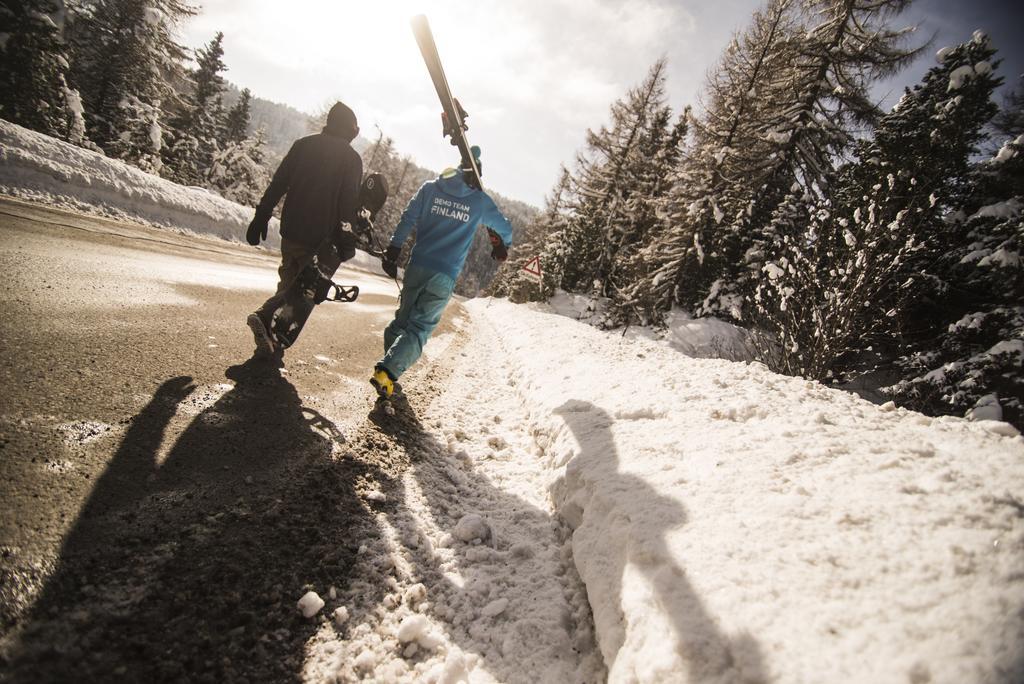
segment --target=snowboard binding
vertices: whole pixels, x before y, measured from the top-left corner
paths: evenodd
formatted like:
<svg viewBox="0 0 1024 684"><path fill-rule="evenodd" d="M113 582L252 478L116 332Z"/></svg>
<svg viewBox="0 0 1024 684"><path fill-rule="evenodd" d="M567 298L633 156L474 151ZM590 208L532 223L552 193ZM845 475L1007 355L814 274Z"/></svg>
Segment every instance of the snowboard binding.
<svg viewBox="0 0 1024 684"><path fill-rule="evenodd" d="M453 146L459 146L458 136L461 136L469 128L466 120L469 115L461 105L457 98L452 98L455 110L457 120L453 121L446 111L441 111L442 127L443 137L447 137L451 138L450 143Z"/></svg>
<svg viewBox="0 0 1024 684"><path fill-rule="evenodd" d="M314 306L326 301L349 302L356 301L359 293L359 287L355 285L339 285L335 283L325 274L320 269L317 257L314 256L312 263L306 266L299 277L299 281L303 296L307 300L311 301Z"/></svg>

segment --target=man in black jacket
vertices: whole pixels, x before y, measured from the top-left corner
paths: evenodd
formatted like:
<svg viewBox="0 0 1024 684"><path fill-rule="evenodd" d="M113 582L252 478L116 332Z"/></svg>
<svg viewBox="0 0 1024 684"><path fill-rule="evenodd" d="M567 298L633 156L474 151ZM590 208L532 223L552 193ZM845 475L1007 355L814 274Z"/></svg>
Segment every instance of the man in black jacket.
<svg viewBox="0 0 1024 684"><path fill-rule="evenodd" d="M275 347L270 331L274 311L283 303L285 292L316 254L322 267L334 268L355 254L355 237L352 232L340 230L344 222L354 226L358 208L358 197L362 174L362 160L350 144L359 132L355 113L343 103L338 102L330 109L323 132L297 140L282 161L256 209L255 217L247 230L247 241L254 246L266 238L271 214L282 197L286 195L281 217L281 261L277 291L248 318L247 323L253 332L258 352L273 354ZM337 248L337 254L330 248L332 242Z"/></svg>

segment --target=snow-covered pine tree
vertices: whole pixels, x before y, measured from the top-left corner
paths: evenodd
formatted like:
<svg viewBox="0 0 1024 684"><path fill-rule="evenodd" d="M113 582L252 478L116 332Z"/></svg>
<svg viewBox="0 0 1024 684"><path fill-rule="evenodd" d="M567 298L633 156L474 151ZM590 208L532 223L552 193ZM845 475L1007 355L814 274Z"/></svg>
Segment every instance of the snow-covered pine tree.
<svg viewBox="0 0 1024 684"><path fill-rule="evenodd" d="M222 100L225 83L222 74L226 69L223 59L223 33L219 31L207 45L196 50L197 68L190 74L191 88L181 98L180 110L171 120L171 142L165 149L165 175L176 182L186 185L201 185L212 168L214 158L221 149L221 141L226 121Z"/></svg>
<svg viewBox="0 0 1024 684"><path fill-rule="evenodd" d="M991 51L986 42L973 41L952 51L940 66L929 71L922 84L907 92L894 110L879 120L874 139L859 144L856 162L846 165L830 185L830 197L821 197L807 189L790 194L777 208L768 230L767 256L755 294L758 325L778 336L782 343L772 365L782 371L823 379L847 367L856 352L909 345L915 337L934 338L933 322L945 307L930 293L946 276L934 268L938 258L953 247L942 217L958 204L969 167L968 160L994 110L989 98L996 81L991 75Z"/></svg>
<svg viewBox="0 0 1024 684"><path fill-rule="evenodd" d="M740 303L721 290L722 277L736 257L725 252L727 238L748 209L752 198L773 168L773 152L761 132L768 127L763 121L785 89L785 75L794 59L788 39L794 32L794 0L770 0L765 8L754 13L751 25L732 41L707 80L703 97L703 113L691 121L692 141L676 174L666 210L667 218L650 243L652 264L638 289L645 291L646 315L655 321L677 302L691 308L697 306L712 289L716 294L708 311L723 309L734 318L742 318Z"/></svg>
<svg viewBox="0 0 1024 684"><path fill-rule="evenodd" d="M171 82L181 74L184 50L173 38L173 32L181 20L195 13L193 8L181 0L92 0L75 6L74 21L69 24L69 43L72 47L71 82L81 93L86 115L87 137L109 155L133 162L142 161L152 169L162 148L162 116L153 116L172 96Z"/></svg>
<svg viewBox="0 0 1024 684"><path fill-rule="evenodd" d="M78 144L83 142L85 125L79 93L68 85L69 55L64 36L64 29L67 13L63 0L24 0L20 2L0 4L0 21L3 27L0 42L0 117L25 127Z"/></svg>
<svg viewBox="0 0 1024 684"><path fill-rule="evenodd" d="M604 293L621 303L620 313L634 308L623 291L635 281L644 266L636 256L640 246L645 243L656 227L669 185L669 178L678 164L681 152L680 145L686 134L688 110L673 124L671 108L665 103L664 84L664 64L662 59L649 74L649 81L654 87L650 89L646 104L647 113L632 145L637 154L619 175L620 198L616 204L620 215L610 217L604 252L598 275L605 282Z"/></svg>
<svg viewBox="0 0 1024 684"><path fill-rule="evenodd" d="M723 314L740 320L761 278L765 257L777 236L767 233L786 224L773 224L772 219L783 199L826 198L835 167L859 127L870 123L877 113L869 93L872 82L896 71L917 52L900 46L908 30L891 30L887 23L908 5L908 0L812 0L799 4L777 0L755 15L751 27L731 45L707 83L708 105L694 127L695 143L680 177L670 213L668 233L657 240L664 245L662 263L649 279L662 308L669 294L699 314ZM800 206L782 213L799 214Z"/></svg>
<svg viewBox="0 0 1024 684"><path fill-rule="evenodd" d="M492 283L488 293L494 296L506 296L516 302L540 300L543 295L550 296L559 285L561 278L560 266L565 263L562 249L562 235L568 224L567 207L571 190L571 175L564 165L560 170L559 179L546 197L543 211L532 221L528 223L521 235L517 234L515 240L515 248L505 267L501 269ZM523 272L524 265L535 256L540 256L543 286L529 279Z"/></svg>
<svg viewBox="0 0 1024 684"><path fill-rule="evenodd" d="M250 125L252 93L248 88L244 88L241 92L237 101L228 112L225 118L222 139L225 143L239 143L247 138Z"/></svg>
<svg viewBox="0 0 1024 684"><path fill-rule="evenodd" d="M944 208L945 220L923 236L922 248L908 257L907 269L912 275L899 290L908 301L900 315L906 346L898 364L907 375L893 387L894 397L903 404L932 413L973 413L974 417L1003 418L1024 427L1021 402L1024 395L1024 273L1020 256L1024 243L1024 135L996 138L996 155L982 162L969 162L982 141L983 125L996 110L989 97L998 80L994 75L994 53L985 34L978 32L970 43L938 52L943 64L932 86L936 100L932 117L934 132L927 141L934 147L949 148L956 155L945 165L950 178L933 195L936 204ZM1006 121L1020 120L1020 102L1009 98L1003 113ZM906 100L899 110L908 109Z"/></svg>
<svg viewBox="0 0 1024 684"><path fill-rule="evenodd" d="M160 175L163 165L162 152L164 148L164 130L161 123L163 113L160 99L149 102L141 100L131 95L126 95L119 104L122 118L121 125L123 129L117 140L108 145L107 151L148 173Z"/></svg>
<svg viewBox="0 0 1024 684"><path fill-rule="evenodd" d="M574 202L569 223L563 234L564 262L558 266L562 273L561 287L569 291L610 295L612 287L608 280L618 246L628 241L630 221L628 202L634 190L634 182L644 174L646 163L638 143L657 121L667 122L656 117L657 112L666 108L665 84L666 60L660 59L653 65L642 83L610 106L611 122L596 131L588 130L585 149L577 155L577 169L572 177Z"/></svg>
<svg viewBox="0 0 1024 684"><path fill-rule="evenodd" d="M763 186L757 192L740 229L731 234L738 239L729 251L734 258L742 257L742 268L729 276L735 279L735 290L747 301L763 279L763 268L774 247L780 245L778 230L784 224L773 224L773 215L792 213L778 205L787 198L803 204L810 197L827 208L836 165L842 160L859 131L872 126L881 114L871 94L872 84L895 73L914 58L921 49L902 47L913 28L891 28L890 23L910 4L910 0L810 0L802 5L803 17L800 27L789 39L795 56L784 87L793 99L773 98L781 107L772 107L761 134L778 145L770 156L770 168Z"/></svg>
<svg viewBox="0 0 1024 684"><path fill-rule="evenodd" d="M226 198L241 204L255 207L270 180L265 160L265 133L261 127L252 137L247 134L250 124L251 91L244 89L235 105L227 113L220 136L220 147L212 156L210 168L205 172L205 186L217 192Z"/></svg>
<svg viewBox="0 0 1024 684"><path fill-rule="evenodd" d="M647 166L640 169L637 177L631 180L634 189L626 202L626 223L616 236L612 269L607 278L612 290L611 322L627 324L635 321L645 325L657 319L648 314L655 308L656 301L648 287L649 277L658 262L656 256L659 247L651 237L662 233L669 201L669 193L683 153L683 142L687 136L690 107L686 108L674 124L669 123L671 112L667 106L655 112L653 123L643 134L638 144L642 155L647 159Z"/></svg>
<svg viewBox="0 0 1024 684"><path fill-rule="evenodd" d="M217 192L226 199L255 208L269 182L269 174L264 163L264 135L261 128L254 136L229 142L213 154L210 167L205 176L205 186Z"/></svg>

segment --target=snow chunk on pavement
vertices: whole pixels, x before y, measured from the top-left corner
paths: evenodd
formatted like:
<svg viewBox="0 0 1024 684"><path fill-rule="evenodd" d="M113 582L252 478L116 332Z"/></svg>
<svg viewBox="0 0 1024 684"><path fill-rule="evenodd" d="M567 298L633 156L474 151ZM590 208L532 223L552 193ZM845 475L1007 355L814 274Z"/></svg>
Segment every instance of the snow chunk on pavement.
<svg viewBox="0 0 1024 684"><path fill-rule="evenodd" d="M333 618L336 626L340 627L347 622L350 616L346 606L340 606L333 611Z"/></svg>
<svg viewBox="0 0 1024 684"><path fill-rule="evenodd" d="M398 628L396 635L399 642L404 644L415 642L422 648L426 650L434 650L444 641L430 630L430 623L426 616L416 614L404 618Z"/></svg>
<svg viewBox="0 0 1024 684"><path fill-rule="evenodd" d="M481 612L484 616L493 617L500 615L507 609L509 602L507 598L500 598L491 602L484 607Z"/></svg>
<svg viewBox="0 0 1024 684"><path fill-rule="evenodd" d="M436 684L456 684L470 681L470 673L472 666L464 654L458 649L452 649L447 655L444 663L436 666L430 670L424 678L424 682L432 682Z"/></svg>
<svg viewBox="0 0 1024 684"><path fill-rule="evenodd" d="M367 649L360 653L356 658L354 662L354 667L359 671L365 673L372 672L376 666L377 658L372 650Z"/></svg>
<svg viewBox="0 0 1024 684"><path fill-rule="evenodd" d="M425 616L419 615L411 615L403 620L399 626L396 636L401 643L407 643L415 640L429 628L429 622Z"/></svg>
<svg viewBox="0 0 1024 684"><path fill-rule="evenodd" d="M301 597L297 603L297 607L305 618L310 618L315 615L324 607L325 603L317 593L313 591L309 591Z"/></svg>
<svg viewBox="0 0 1024 684"><path fill-rule="evenodd" d="M452 535L456 538L467 543L477 540L483 541L489 538L491 533L490 528L486 521L479 514L465 514L458 522L452 531Z"/></svg>
<svg viewBox="0 0 1024 684"><path fill-rule="evenodd" d="M427 590L424 584L420 583L417 583L408 588L404 593L403 598L404 602L411 606L418 604L425 600L427 596Z"/></svg>

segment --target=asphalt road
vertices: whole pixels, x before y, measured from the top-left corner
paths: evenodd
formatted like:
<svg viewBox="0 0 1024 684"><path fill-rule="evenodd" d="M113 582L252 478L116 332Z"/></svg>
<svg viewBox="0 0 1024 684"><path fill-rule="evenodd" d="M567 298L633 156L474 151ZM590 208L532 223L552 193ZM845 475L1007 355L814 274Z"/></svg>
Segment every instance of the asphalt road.
<svg viewBox="0 0 1024 684"><path fill-rule="evenodd" d="M373 392L366 379L381 350L381 334L397 302L395 283L366 272L340 270L334 280L363 287L359 302L318 306L298 343L288 351L283 368L251 358L253 342L244 317L268 296L275 283L276 255L239 245L79 215L0 198L0 264L4 277L0 342L0 681L297 681L305 643L315 627L294 612L302 587L344 585L360 539L375 532L374 505L360 495L372 488L386 489L409 463L394 430L372 418ZM442 390L451 360L442 358L409 371L410 404ZM457 355L459 305L453 302L436 334L456 338L447 356Z"/></svg>

